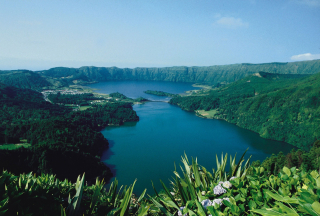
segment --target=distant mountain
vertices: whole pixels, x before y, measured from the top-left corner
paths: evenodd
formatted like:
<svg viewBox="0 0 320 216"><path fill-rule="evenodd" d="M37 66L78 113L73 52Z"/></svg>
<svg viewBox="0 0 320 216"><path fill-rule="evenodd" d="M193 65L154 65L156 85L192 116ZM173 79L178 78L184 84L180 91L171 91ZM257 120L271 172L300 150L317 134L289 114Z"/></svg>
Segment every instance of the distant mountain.
<svg viewBox="0 0 320 216"><path fill-rule="evenodd" d="M227 65L202 67L175 67L153 68L136 68L132 69L126 68L123 69L115 67L92 67L70 68L59 67L36 72L45 77L53 79L60 79L65 81L69 84L95 82L118 80L135 80L158 81L183 82L204 83L214 84L221 83L230 83L238 80L246 76L262 71L270 73L287 74L313 74L320 70L320 60L315 60L311 61L306 61L283 63L246 64L248 63Z"/></svg>
<svg viewBox="0 0 320 216"><path fill-rule="evenodd" d="M263 71L268 73L281 74L313 74L320 71L320 60L314 60L312 61L305 61L285 63L277 63L251 64L245 63L228 65L201 67L184 67L144 68L136 68L132 69L128 68L106 67L88 67L74 68L58 67L47 70L39 71L18 70L12 71L0 71L0 82L9 85L21 88L27 88L37 90L60 87L66 87L70 85L79 84L83 85L98 82L109 81L132 80L157 81L182 82L203 83L214 85L226 84L234 82L243 78L249 75Z"/></svg>
<svg viewBox="0 0 320 216"><path fill-rule="evenodd" d="M190 111L195 111L203 114L208 117L223 119L244 128L257 132L264 138L278 140L286 142L302 148L309 148L314 141L320 138L320 73L306 76L301 75L273 74L260 72L242 79L238 81L214 90L197 94L193 96L173 98L170 103L175 104L184 109ZM200 112L196 110L204 110Z"/></svg>
<svg viewBox="0 0 320 216"><path fill-rule="evenodd" d="M13 71L0 71L0 83L3 83L9 86L13 86L19 88L25 89L40 90L44 88L47 88L53 85L49 82L48 82L46 78L42 77L37 73L31 71L25 70L15 70Z"/></svg>

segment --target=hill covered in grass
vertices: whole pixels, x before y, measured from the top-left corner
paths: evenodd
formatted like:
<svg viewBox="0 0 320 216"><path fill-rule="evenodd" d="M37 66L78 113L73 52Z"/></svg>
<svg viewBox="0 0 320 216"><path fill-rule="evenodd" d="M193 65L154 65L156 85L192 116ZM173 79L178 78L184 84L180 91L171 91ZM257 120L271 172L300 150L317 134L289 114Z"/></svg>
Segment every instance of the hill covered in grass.
<svg viewBox="0 0 320 216"><path fill-rule="evenodd" d="M242 79L238 81L222 87L190 96L172 98L169 103L177 105L185 110L194 111L205 117L223 119L239 126L259 133L262 137L286 142L301 148L308 148L314 141L320 137L320 73L308 76L273 74L260 72Z"/></svg>

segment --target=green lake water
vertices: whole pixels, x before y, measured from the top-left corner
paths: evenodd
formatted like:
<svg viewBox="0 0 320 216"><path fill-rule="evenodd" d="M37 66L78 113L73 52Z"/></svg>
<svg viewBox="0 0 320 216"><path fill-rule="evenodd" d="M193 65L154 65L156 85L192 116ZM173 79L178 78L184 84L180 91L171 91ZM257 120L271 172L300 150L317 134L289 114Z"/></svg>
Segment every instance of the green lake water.
<svg viewBox="0 0 320 216"><path fill-rule="evenodd" d="M169 180L173 175L174 163L181 164L181 157L185 152L189 158L194 157L198 157L198 163L204 166L209 170L215 167L215 156L217 153L220 158L222 152L233 155L237 153L239 159L243 152L248 148L247 156L252 155L252 160L263 160L273 153L277 153L281 151L285 153L289 152L293 146L283 142L268 140L261 138L258 134L221 120L206 119L197 117L194 113L181 110L179 107L171 105L165 102L150 102L140 105L132 106L140 118L140 122L130 122L118 127L108 127L101 131L108 140L111 147L103 153L102 160L105 163L111 168L120 185L131 185L136 178L138 180L135 187L135 191L138 195L146 187L149 194L153 194L153 190L151 184L151 179L157 189L161 189L159 180L162 179L168 186ZM169 98L144 94L143 91L148 90L159 90L171 93L181 93L196 88L187 83L156 82L138 81L121 81L117 82L104 82L90 85L90 87L97 89L96 92L105 93L120 92L131 98L136 98L141 96L153 100L169 101Z"/></svg>

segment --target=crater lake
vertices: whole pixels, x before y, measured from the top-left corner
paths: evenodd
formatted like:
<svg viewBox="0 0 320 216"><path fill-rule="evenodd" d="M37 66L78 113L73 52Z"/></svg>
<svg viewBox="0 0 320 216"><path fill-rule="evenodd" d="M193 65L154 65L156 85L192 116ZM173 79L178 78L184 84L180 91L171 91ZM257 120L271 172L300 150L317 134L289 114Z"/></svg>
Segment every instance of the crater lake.
<svg viewBox="0 0 320 216"><path fill-rule="evenodd" d="M252 154L251 161L260 160L262 161L273 153L277 154L281 151L287 153L294 147L287 143L261 138L258 134L222 120L200 118L195 115L195 113L182 110L178 107L167 103L171 98L146 94L142 91L151 90L156 90L171 93L184 93L185 91L198 89L200 88L193 87L191 83L185 83L141 81L109 81L89 85L95 92L107 94L115 92L118 92L132 98L144 97L150 100L164 102L148 102L144 104L138 104L133 107L140 119L139 122L128 122L121 126L110 126L101 131L102 133L109 142L109 149L104 152L101 160L109 166L114 174L114 178L118 179L120 185L130 185L137 179L134 191L139 194L147 187L147 194L154 194L152 187L151 181L153 181L156 189L161 190L160 178L167 186L173 174L174 168L174 162L177 166L177 170L180 170L181 158L185 152L189 159L197 157L199 163L212 173L212 168L216 169L216 153L220 159L222 153L228 153L228 160L230 155L234 156L237 152L237 159L239 159L245 150L249 148L245 158L247 159Z"/></svg>

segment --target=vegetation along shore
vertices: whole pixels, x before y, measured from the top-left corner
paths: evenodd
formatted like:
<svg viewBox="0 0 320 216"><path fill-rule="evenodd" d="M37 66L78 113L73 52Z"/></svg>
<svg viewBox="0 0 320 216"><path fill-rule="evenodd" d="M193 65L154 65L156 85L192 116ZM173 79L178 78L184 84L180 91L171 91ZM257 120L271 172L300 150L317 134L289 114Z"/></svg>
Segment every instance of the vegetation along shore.
<svg viewBox="0 0 320 216"><path fill-rule="evenodd" d="M39 71L18 70L10 71L0 71L0 167L3 171L0 175L0 215L179 215L320 215L320 159L320 123L320 60L286 63L244 64L204 67L137 68L131 69L89 67L73 68L55 68ZM244 153L240 159L226 155L216 156L216 168L211 172L205 167L200 166L195 158L191 159L184 155L181 160L182 173L175 169L170 187L161 182L163 189L137 195L133 193L135 182L128 187L119 187L117 179L107 189L104 184L112 175L111 171L101 160L101 154L109 145L108 140L99 132L104 128L111 125L120 125L129 121L139 121L139 117L133 109L132 104L148 102L145 98L132 99L118 92L106 95L95 93L83 85L107 80L137 80L187 82L209 87L183 95L177 95L162 91L146 90L145 93L161 96L171 97L170 103L188 111L194 112L201 117L222 119L241 127L257 132L264 138L283 141L300 148L285 155L281 153L272 155L263 161L251 161Z"/></svg>

